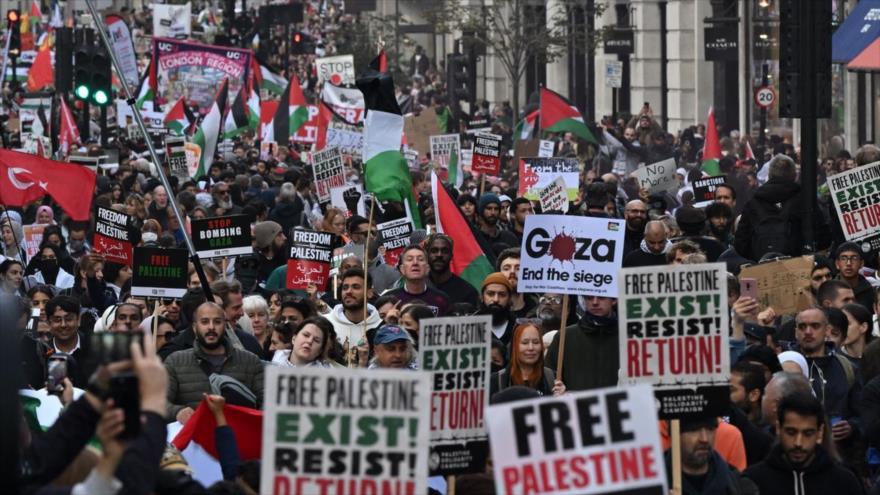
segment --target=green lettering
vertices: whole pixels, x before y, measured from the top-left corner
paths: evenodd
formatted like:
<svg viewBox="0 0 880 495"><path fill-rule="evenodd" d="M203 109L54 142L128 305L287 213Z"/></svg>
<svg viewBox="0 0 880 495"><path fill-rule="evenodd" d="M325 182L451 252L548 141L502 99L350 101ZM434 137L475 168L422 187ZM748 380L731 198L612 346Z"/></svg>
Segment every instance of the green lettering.
<svg viewBox="0 0 880 495"><path fill-rule="evenodd" d="M298 442L299 422L299 413L278 413L276 419L276 442L289 442L293 443Z"/></svg>

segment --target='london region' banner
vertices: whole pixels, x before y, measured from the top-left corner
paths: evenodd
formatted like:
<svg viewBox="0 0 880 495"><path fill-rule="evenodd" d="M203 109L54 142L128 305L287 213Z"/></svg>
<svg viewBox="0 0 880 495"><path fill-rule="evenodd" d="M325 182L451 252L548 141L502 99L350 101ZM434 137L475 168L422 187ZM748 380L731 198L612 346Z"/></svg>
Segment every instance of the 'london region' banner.
<svg viewBox="0 0 880 495"><path fill-rule="evenodd" d="M135 247L133 251L133 270L131 295L135 296L155 298L181 298L187 292L188 260L188 251L184 249L170 249L154 247Z"/></svg>
<svg viewBox="0 0 880 495"><path fill-rule="evenodd" d="M97 210L93 247L95 252L102 254L107 261L132 266L132 245L129 233L130 217L123 213L108 209L99 206Z"/></svg>
<svg viewBox="0 0 880 495"><path fill-rule="evenodd" d="M431 401L429 470L432 475L453 475L484 472L488 454L489 442L485 425L485 412L489 402L489 391L491 343L491 315L423 319L420 323L419 361L423 370L431 372L433 387Z"/></svg>
<svg viewBox="0 0 880 495"><path fill-rule="evenodd" d="M666 478L653 397L649 385L631 386L569 393L560 397L545 397L490 406L486 415L490 436L496 493L508 495L540 494L545 495L635 494L642 495L667 495Z"/></svg>
<svg viewBox="0 0 880 495"><path fill-rule="evenodd" d="M286 280L286 287L292 289L307 289L309 285L315 284L320 291L325 287L329 277L332 248L335 235L331 233L300 229L296 228L291 232L291 247Z"/></svg>
<svg viewBox="0 0 880 495"><path fill-rule="evenodd" d="M192 239L195 249L201 258L214 258L228 256L248 255L253 253L251 229L251 215L233 215L229 216L191 220Z"/></svg>
<svg viewBox="0 0 880 495"><path fill-rule="evenodd" d="M660 407L659 416L664 419L725 415L729 404L729 338L726 265L722 263L688 265L674 265L658 271L655 267L621 269L621 292L619 300L620 362L625 382L652 384Z"/></svg>
<svg viewBox="0 0 880 495"><path fill-rule="evenodd" d="M880 162L875 162L870 164L831 176L827 182L835 206L842 230L847 241L858 241L880 234Z"/></svg>
<svg viewBox="0 0 880 495"><path fill-rule="evenodd" d="M393 494L412 495L427 493L430 380L428 372L382 369L373 370L313 367L284 368L269 365L266 369L260 493L276 495L310 494L363 495Z"/></svg>
<svg viewBox="0 0 880 495"><path fill-rule="evenodd" d="M618 273L622 262L625 225L623 220L559 215L528 215L525 222L518 290L525 293L549 293L610 297L617 297Z"/></svg>

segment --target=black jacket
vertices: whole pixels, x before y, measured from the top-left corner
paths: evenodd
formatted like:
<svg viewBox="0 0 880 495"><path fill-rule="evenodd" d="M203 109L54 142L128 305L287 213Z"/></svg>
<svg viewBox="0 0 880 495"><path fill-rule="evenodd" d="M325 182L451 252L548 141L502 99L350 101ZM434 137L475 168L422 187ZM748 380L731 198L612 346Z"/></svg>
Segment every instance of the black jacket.
<svg viewBox="0 0 880 495"><path fill-rule="evenodd" d="M777 444L763 461L747 469L744 474L750 479L755 482L762 493L777 495L806 495L819 494L842 495L860 495L864 493L861 483L857 479L851 472L833 462L825 450L821 445L817 445L814 460L807 466L800 469L793 467L785 458L781 445Z"/></svg>
<svg viewBox="0 0 880 495"><path fill-rule="evenodd" d="M869 445L876 448L880 446L880 376L876 376L865 384L860 397L860 419L865 438Z"/></svg>
<svg viewBox="0 0 880 495"><path fill-rule="evenodd" d="M660 254L648 253L639 248L630 252L624 256L623 263L623 268L634 267L657 266L667 265L667 261L666 254Z"/></svg>
<svg viewBox="0 0 880 495"><path fill-rule="evenodd" d="M271 211L267 220L275 221L280 225L285 236L290 237L290 233L293 228L302 224L303 211L304 211L303 201L297 196L293 203L285 202L279 202Z"/></svg>
<svg viewBox="0 0 880 495"><path fill-rule="evenodd" d="M616 315L612 318L602 318L586 313L579 322L566 328L566 344L562 378L567 390L574 391L616 386L618 382L619 358L619 329ZM559 355L559 334L557 333L548 349L545 359L546 366L555 369Z"/></svg>
<svg viewBox="0 0 880 495"><path fill-rule="evenodd" d="M764 459L772 447L773 443L773 437L767 432L750 421L744 412L735 406L732 406L728 422L739 430L742 435L748 466L754 465Z"/></svg>
<svg viewBox="0 0 880 495"><path fill-rule="evenodd" d="M682 472L682 495L759 495L758 489L752 481L745 477L738 471L723 460L717 452L713 450L709 465L709 469L703 481L702 488L699 489L691 483L688 476ZM672 478L671 461L671 451L667 450L664 455L667 478L671 482Z"/></svg>

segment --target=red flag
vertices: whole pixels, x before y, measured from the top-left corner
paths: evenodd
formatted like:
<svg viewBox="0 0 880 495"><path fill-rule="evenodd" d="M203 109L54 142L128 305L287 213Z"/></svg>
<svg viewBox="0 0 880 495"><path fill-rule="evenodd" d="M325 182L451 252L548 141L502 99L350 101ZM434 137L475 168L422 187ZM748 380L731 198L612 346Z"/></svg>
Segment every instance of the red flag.
<svg viewBox="0 0 880 495"><path fill-rule="evenodd" d="M27 85L28 91L34 92L46 87L54 84L54 72L52 64L51 51L48 47L48 43L46 41L38 52L28 72L27 81Z"/></svg>
<svg viewBox="0 0 880 495"><path fill-rule="evenodd" d="M0 203L10 206L20 206L49 194L73 220L86 221L90 218L92 199L95 189L96 173L85 167L48 159L38 156L4 149L0 149Z"/></svg>
<svg viewBox="0 0 880 495"><path fill-rule="evenodd" d="M388 63L386 54L384 48L381 48L376 58L370 62L370 68L376 71L383 73L388 73Z"/></svg>
<svg viewBox="0 0 880 495"><path fill-rule="evenodd" d="M323 101L319 101L318 106L319 111L317 118L317 137L315 147L315 151L323 150L326 146L327 138L327 130L333 117L333 112Z"/></svg>
<svg viewBox="0 0 880 495"><path fill-rule="evenodd" d="M59 144L59 157L64 158L68 156L71 147L75 144L80 144L80 137L76 123L68 106L64 98L61 98Z"/></svg>
<svg viewBox="0 0 880 495"><path fill-rule="evenodd" d="M262 444L262 429L263 411L232 405L224 405L224 413L228 424L234 432L241 460L245 461L249 460L260 459ZM193 441L215 458L219 458L215 442L215 434L216 422L206 403L204 398L194 413L172 441L173 445L182 451Z"/></svg>
<svg viewBox="0 0 880 495"><path fill-rule="evenodd" d="M706 126L706 134L704 144L702 162L702 171L710 176L716 176L721 175L719 163L722 156L720 144L716 126L713 107L710 107Z"/></svg>
<svg viewBox="0 0 880 495"><path fill-rule="evenodd" d="M40 3L36 0L32 0L31 9L30 14L37 19L36 22L40 22L42 16Z"/></svg>
<svg viewBox="0 0 880 495"><path fill-rule="evenodd" d="M754 160L755 158L753 151L748 140L744 140L744 149L745 159L750 159Z"/></svg>

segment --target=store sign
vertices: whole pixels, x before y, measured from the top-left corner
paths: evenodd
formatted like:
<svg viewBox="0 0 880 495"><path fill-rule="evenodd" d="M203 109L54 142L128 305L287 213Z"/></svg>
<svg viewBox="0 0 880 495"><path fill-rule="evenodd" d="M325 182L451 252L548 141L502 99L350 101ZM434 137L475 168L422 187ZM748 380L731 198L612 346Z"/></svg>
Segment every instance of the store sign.
<svg viewBox="0 0 880 495"><path fill-rule="evenodd" d="M736 24L723 24L705 28L704 32L705 40L705 59L711 61L733 61L737 60L738 54L738 32Z"/></svg>
<svg viewBox="0 0 880 495"><path fill-rule="evenodd" d="M634 34L632 30L628 29L612 29L607 32L607 36L604 40L604 54L627 55L634 53Z"/></svg>

